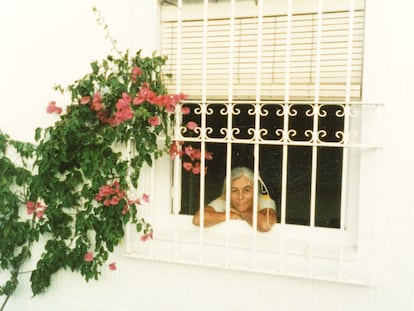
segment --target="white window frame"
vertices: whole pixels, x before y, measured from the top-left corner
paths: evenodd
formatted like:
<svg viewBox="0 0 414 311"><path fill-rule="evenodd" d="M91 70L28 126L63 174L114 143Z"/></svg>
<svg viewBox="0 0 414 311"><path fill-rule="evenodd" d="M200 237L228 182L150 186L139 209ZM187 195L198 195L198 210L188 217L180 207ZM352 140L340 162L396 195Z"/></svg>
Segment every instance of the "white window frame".
<svg viewBox="0 0 414 311"><path fill-rule="evenodd" d="M238 221L228 221L207 229L195 227L191 222L192 216L179 214L179 205L172 203L180 194L180 188L169 183L181 168L181 162L173 163L168 156L156 161L154 167L145 169L142 174L140 191L153 194L150 205L142 208L141 215L154 226L154 241L143 242L130 230L127 236L127 254L132 257L248 271L367 285L373 282L372 258L373 248L372 242L373 217L379 196L375 189L380 188L380 179L374 177L381 157L380 141L372 141L372 137L377 137L373 131L377 131L381 122L381 104L371 103L360 103L367 110L375 109L376 118L367 112L362 111L363 120L360 130L365 136L360 138L362 144L366 143L368 148L361 148L360 158L353 157L349 158L349 165L354 167L350 172L349 180L360 178L359 183L355 188L347 187L348 192L358 193L356 202L348 202L348 204L357 204L359 209L348 209L346 228L335 229L283 224L276 224L270 233L258 233L245 223Z"/></svg>

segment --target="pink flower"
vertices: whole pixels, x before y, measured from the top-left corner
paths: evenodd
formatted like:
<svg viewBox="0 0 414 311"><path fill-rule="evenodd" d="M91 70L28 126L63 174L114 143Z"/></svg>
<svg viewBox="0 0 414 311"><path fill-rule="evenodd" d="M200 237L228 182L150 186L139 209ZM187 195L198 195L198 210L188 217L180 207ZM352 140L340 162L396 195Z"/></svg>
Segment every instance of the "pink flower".
<svg viewBox="0 0 414 311"><path fill-rule="evenodd" d="M90 101L90 96L85 96L80 99L80 104L85 105L89 103Z"/></svg>
<svg viewBox="0 0 414 311"><path fill-rule="evenodd" d="M151 90L150 89L148 84L143 84L143 85L140 91L134 99L133 102L134 105L138 105L146 101L147 101L153 104L156 99L156 93Z"/></svg>
<svg viewBox="0 0 414 311"><path fill-rule="evenodd" d="M124 205L124 207L121 213L123 214L121 215L125 215L129 210L129 207L126 203L126 205Z"/></svg>
<svg viewBox="0 0 414 311"><path fill-rule="evenodd" d="M102 97L100 93L98 92L94 94L92 102L91 109L95 111L99 111L103 109Z"/></svg>
<svg viewBox="0 0 414 311"><path fill-rule="evenodd" d="M183 167L186 171L190 171L193 167L192 163L190 162L185 162L183 163Z"/></svg>
<svg viewBox="0 0 414 311"><path fill-rule="evenodd" d="M200 174L200 169L201 171L200 164L197 162L193 168L192 169L192 173L196 175L199 174Z"/></svg>
<svg viewBox="0 0 414 311"><path fill-rule="evenodd" d="M108 266L111 271L113 271L117 270L117 267L115 262L113 262L108 265Z"/></svg>
<svg viewBox="0 0 414 311"><path fill-rule="evenodd" d="M145 201L143 202L149 203L150 202L149 195L145 193L141 195L143 196L141 197L142 201Z"/></svg>
<svg viewBox="0 0 414 311"><path fill-rule="evenodd" d="M119 197L115 196L113 196L111 200L111 205L117 205L118 204L120 200Z"/></svg>
<svg viewBox="0 0 414 311"><path fill-rule="evenodd" d="M36 217L39 219L41 219L46 211L47 209L47 207L38 202L37 204L36 202Z"/></svg>
<svg viewBox="0 0 414 311"><path fill-rule="evenodd" d="M151 230L150 232L141 236L141 241L145 242L146 241L149 239L153 239L153 233Z"/></svg>
<svg viewBox="0 0 414 311"><path fill-rule="evenodd" d="M39 202L28 201L26 204L27 209L27 213L30 215L34 213L36 213L36 217L39 219L42 218L47 209L47 206L44 205Z"/></svg>
<svg viewBox="0 0 414 311"><path fill-rule="evenodd" d="M193 158L193 154L194 150L192 146L190 145L186 146L184 149L184 153L192 159Z"/></svg>
<svg viewBox="0 0 414 311"><path fill-rule="evenodd" d="M112 193L112 189L111 186L107 185L103 185L105 186L100 187L99 192L99 196L104 197L105 197L111 194Z"/></svg>
<svg viewBox="0 0 414 311"><path fill-rule="evenodd" d="M189 107L182 107L181 109L181 113L184 115L186 115L190 114L191 111Z"/></svg>
<svg viewBox="0 0 414 311"><path fill-rule="evenodd" d="M177 156L181 157L183 153L180 149L180 144L176 142L173 142L170 147L169 152L171 159L175 159Z"/></svg>
<svg viewBox="0 0 414 311"><path fill-rule="evenodd" d="M94 256L92 252L87 252L84 256L84 261L87 262L91 262L94 258Z"/></svg>
<svg viewBox="0 0 414 311"><path fill-rule="evenodd" d="M201 158L201 150L199 149L193 149L191 155L192 158L196 160L200 160Z"/></svg>
<svg viewBox="0 0 414 311"><path fill-rule="evenodd" d="M199 125L195 122L191 121L189 121L186 126L189 130L193 130L197 128L198 126Z"/></svg>
<svg viewBox="0 0 414 311"><path fill-rule="evenodd" d="M26 204L27 209L27 213L30 215L34 213L33 212L35 211L35 203L32 201L28 201Z"/></svg>
<svg viewBox="0 0 414 311"><path fill-rule="evenodd" d="M149 117L148 119L148 123L153 126L157 126L161 124L161 121L159 117L157 116L152 116L154 117Z"/></svg>
<svg viewBox="0 0 414 311"><path fill-rule="evenodd" d="M205 159L208 160L212 160L213 158L213 153L206 151L205 152Z"/></svg>
<svg viewBox="0 0 414 311"><path fill-rule="evenodd" d="M54 113L58 114L62 113L62 108L56 106L56 102L54 101L50 101L46 110L48 114Z"/></svg>
<svg viewBox="0 0 414 311"><path fill-rule="evenodd" d="M138 77L142 75L142 69L137 66L135 66L132 68L131 77L132 82L135 82L137 78Z"/></svg>

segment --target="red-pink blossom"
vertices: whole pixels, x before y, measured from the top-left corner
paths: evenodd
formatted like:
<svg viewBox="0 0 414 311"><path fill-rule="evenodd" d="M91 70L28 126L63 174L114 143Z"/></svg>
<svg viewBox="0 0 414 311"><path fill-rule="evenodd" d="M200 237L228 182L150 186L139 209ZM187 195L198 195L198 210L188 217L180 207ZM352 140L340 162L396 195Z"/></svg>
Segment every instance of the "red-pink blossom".
<svg viewBox="0 0 414 311"><path fill-rule="evenodd" d="M180 151L180 144L176 142L173 142L170 147L169 152L171 159L175 159L177 156L181 157L183 153L181 149Z"/></svg>
<svg viewBox="0 0 414 311"><path fill-rule="evenodd" d="M90 101L90 96L85 96L80 99L80 104L85 105L89 103Z"/></svg>
<svg viewBox="0 0 414 311"><path fill-rule="evenodd" d="M27 213L30 215L34 213L33 212L35 211L35 203L32 201L28 201L26 204L27 209Z"/></svg>
<svg viewBox="0 0 414 311"><path fill-rule="evenodd" d="M159 117L157 116L152 116L154 117L149 117L148 119L148 123L153 126L157 126L161 124L161 121Z"/></svg>
<svg viewBox="0 0 414 311"><path fill-rule="evenodd" d="M123 210L121 212L124 216L129 210L129 206L126 204L125 203Z"/></svg>
<svg viewBox="0 0 414 311"><path fill-rule="evenodd" d="M213 158L213 153L211 152L205 151L205 159L208 160L212 160Z"/></svg>
<svg viewBox="0 0 414 311"><path fill-rule="evenodd" d="M193 167L191 171L192 171L192 173L196 175L200 174L201 168L199 163L197 161Z"/></svg>
<svg viewBox="0 0 414 311"><path fill-rule="evenodd" d="M198 126L199 125L195 122L191 121L189 121L186 126L189 130L193 130L197 128Z"/></svg>
<svg viewBox="0 0 414 311"><path fill-rule="evenodd" d="M150 202L149 195L145 193L143 193L141 198L143 202L149 203Z"/></svg>
<svg viewBox="0 0 414 311"><path fill-rule="evenodd" d="M141 241L145 241L144 242L148 240L149 239L153 239L153 233L151 230L150 232L141 236Z"/></svg>
<svg viewBox="0 0 414 311"><path fill-rule="evenodd" d="M193 164L190 162L184 162L183 164L183 168L187 171L189 171L193 168Z"/></svg>
<svg viewBox="0 0 414 311"><path fill-rule="evenodd" d="M144 83L140 91L133 100L133 104L136 105L138 105L146 101L153 104L157 96L156 93L151 90L150 89L148 84L146 83L145 85Z"/></svg>
<svg viewBox="0 0 414 311"><path fill-rule="evenodd" d="M142 69L137 66L135 66L132 68L131 77L132 82L135 82L137 78L138 77L142 75Z"/></svg>
<svg viewBox="0 0 414 311"><path fill-rule="evenodd" d="M194 160L200 160L201 158L201 150L199 149L193 149L191 153L191 158Z"/></svg>
<svg viewBox="0 0 414 311"><path fill-rule="evenodd" d="M183 115L187 115L190 114L191 111L189 107L181 107L181 112Z"/></svg>
<svg viewBox="0 0 414 311"><path fill-rule="evenodd" d="M26 204L27 209L27 213L30 215L34 213L36 213L36 217L39 219L42 218L47 209L47 206L44 205L39 202L28 201Z"/></svg>
<svg viewBox="0 0 414 311"><path fill-rule="evenodd" d="M111 194L113 190L112 191L112 187L108 185L103 185L105 186L101 186L99 190L99 196L104 197L105 197Z"/></svg>
<svg viewBox="0 0 414 311"><path fill-rule="evenodd" d="M193 152L194 150L192 146L191 145L187 145L186 147L185 145L184 152L185 154L191 158L193 158Z"/></svg>
<svg viewBox="0 0 414 311"><path fill-rule="evenodd" d="M41 219L43 216L47 209L48 208L44 205L43 205L39 202L37 202L36 205L36 217L39 219Z"/></svg>
<svg viewBox="0 0 414 311"><path fill-rule="evenodd" d="M117 270L116 262L113 262L108 265L109 269L109 270L113 271Z"/></svg>
<svg viewBox="0 0 414 311"><path fill-rule="evenodd" d="M54 113L58 114L62 113L62 108L56 106L56 102L54 101L50 101L48 105L46 110L48 114Z"/></svg>
<svg viewBox="0 0 414 311"><path fill-rule="evenodd" d="M102 101L102 97L100 93L98 92L94 94L93 97L91 108L91 109L95 111L99 111L103 109L104 107Z"/></svg>
<svg viewBox="0 0 414 311"><path fill-rule="evenodd" d="M87 252L84 256L84 260L85 262L89 262L93 261L94 257L93 253L91 252Z"/></svg>
<svg viewBox="0 0 414 311"><path fill-rule="evenodd" d="M117 205L119 203L120 199L119 197L115 196L113 196L110 202L111 202L111 205Z"/></svg>

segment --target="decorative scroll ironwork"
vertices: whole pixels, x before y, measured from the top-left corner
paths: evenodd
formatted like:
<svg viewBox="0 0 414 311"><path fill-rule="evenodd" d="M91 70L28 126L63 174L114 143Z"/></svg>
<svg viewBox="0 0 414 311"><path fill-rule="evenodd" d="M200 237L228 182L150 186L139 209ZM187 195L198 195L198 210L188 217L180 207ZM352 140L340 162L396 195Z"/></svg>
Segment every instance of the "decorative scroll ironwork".
<svg viewBox="0 0 414 311"><path fill-rule="evenodd" d="M191 110L189 115L184 116L178 139L184 141L199 141L223 143L240 143L257 144L307 146L350 147L375 147L376 143L375 131L362 139L366 133L362 133L361 125L364 118L378 118L378 104L372 103L350 102L286 102L231 102L233 103L215 101L204 103L193 101L188 101L183 104ZM190 121L197 125L190 130L187 125ZM205 120L205 126L202 125L202 120Z"/></svg>

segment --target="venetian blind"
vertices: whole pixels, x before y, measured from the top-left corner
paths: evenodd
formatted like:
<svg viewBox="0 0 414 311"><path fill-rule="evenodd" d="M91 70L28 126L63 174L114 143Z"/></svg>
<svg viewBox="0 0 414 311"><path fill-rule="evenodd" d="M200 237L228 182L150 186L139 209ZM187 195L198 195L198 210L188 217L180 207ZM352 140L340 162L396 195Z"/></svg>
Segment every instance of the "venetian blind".
<svg viewBox="0 0 414 311"><path fill-rule="evenodd" d="M344 100L346 96L347 82L347 68L350 15L348 11L323 12L322 21L319 72L319 100ZM315 90L317 54L318 18L316 13L293 14L291 26L289 63L290 73L289 77L290 100L313 100ZM263 16L261 56L261 88L260 92L262 99L282 100L284 98L286 69L287 15L282 15ZM254 99L256 94L257 50L257 16L235 18L234 31L233 72L233 99ZM207 28L207 86L207 97L211 99L227 99L228 90L230 53L229 49L230 33L230 18L225 18L208 19ZM201 98L203 53L203 19L183 19L181 25L181 74L180 89L194 99ZM363 46L364 10L356 10L352 17L352 47L350 100L359 100L361 96ZM177 20L163 20L162 25L161 48L163 54L168 56L167 71L176 76L177 56ZM166 80L169 90L175 90L176 79Z"/></svg>

